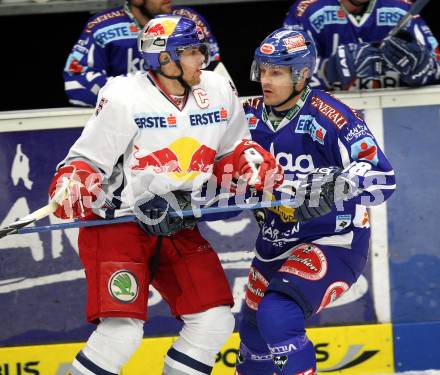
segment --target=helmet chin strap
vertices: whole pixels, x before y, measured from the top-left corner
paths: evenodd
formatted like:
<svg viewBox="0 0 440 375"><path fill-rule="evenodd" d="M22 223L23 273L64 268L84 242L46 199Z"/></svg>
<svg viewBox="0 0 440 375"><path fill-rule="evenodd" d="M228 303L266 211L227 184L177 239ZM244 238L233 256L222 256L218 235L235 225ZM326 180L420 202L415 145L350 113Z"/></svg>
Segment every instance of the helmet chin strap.
<svg viewBox="0 0 440 375"><path fill-rule="evenodd" d="M190 87L187 82L183 79L183 70L179 61L175 61L175 62L178 67L180 71L180 74L177 76L171 76L163 72L161 68L158 70L157 71L158 74L160 74L165 77L172 80L176 80L181 84L185 91L186 92ZM164 63L160 63L161 67L169 63L169 61L168 61Z"/></svg>
<svg viewBox="0 0 440 375"><path fill-rule="evenodd" d="M296 82L293 86L292 92L291 93L286 99L279 103L270 107L272 107L276 109L279 107L283 106L285 104L293 98L298 95L302 92L304 88L302 90L298 91L296 90L296 86L298 82Z"/></svg>
<svg viewBox="0 0 440 375"><path fill-rule="evenodd" d="M274 108L276 108L275 109L284 105L285 104L294 97L298 95L301 91L297 91L296 89L293 89L291 94L283 101L275 105L270 106Z"/></svg>

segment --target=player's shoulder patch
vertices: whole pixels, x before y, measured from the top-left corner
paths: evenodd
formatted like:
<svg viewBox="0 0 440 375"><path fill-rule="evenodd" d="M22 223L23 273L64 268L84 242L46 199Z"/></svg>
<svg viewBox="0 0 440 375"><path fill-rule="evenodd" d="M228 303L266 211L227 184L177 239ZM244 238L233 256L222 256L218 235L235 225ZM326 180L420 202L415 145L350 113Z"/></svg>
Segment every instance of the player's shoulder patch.
<svg viewBox="0 0 440 375"><path fill-rule="evenodd" d="M352 114L352 110L346 105L330 94L326 92L319 90L313 90L310 103L317 111L333 125L339 130L340 130L349 122L349 118Z"/></svg>
<svg viewBox="0 0 440 375"><path fill-rule="evenodd" d="M119 7L109 9L98 13L93 16L86 25L85 32L90 33L95 27L104 22L115 18L122 17L128 17L126 13L123 8L124 7L119 6Z"/></svg>
<svg viewBox="0 0 440 375"><path fill-rule="evenodd" d="M309 7L311 5L314 3L318 2L320 0L301 0L297 5L295 11L295 15L298 17L302 17L306 11Z"/></svg>

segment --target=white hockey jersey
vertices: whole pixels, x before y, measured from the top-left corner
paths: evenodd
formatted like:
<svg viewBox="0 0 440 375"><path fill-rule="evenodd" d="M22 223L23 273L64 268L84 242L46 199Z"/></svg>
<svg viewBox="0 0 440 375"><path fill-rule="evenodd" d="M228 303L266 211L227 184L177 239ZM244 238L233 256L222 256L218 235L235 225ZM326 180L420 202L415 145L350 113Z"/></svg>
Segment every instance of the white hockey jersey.
<svg viewBox="0 0 440 375"><path fill-rule="evenodd" d="M183 107L179 107L164 91L153 74L141 72L129 77L117 77L107 83L100 92L95 113L89 120L81 136L71 148L63 164L75 159L82 159L104 174L103 189L106 193L107 200L113 202L105 210L106 218L131 213L135 201L151 194L162 194L177 190L193 191L199 189L211 176L214 162L232 151L241 139L250 138L247 122L240 102L229 83L218 74L203 70L200 84L191 88Z"/></svg>

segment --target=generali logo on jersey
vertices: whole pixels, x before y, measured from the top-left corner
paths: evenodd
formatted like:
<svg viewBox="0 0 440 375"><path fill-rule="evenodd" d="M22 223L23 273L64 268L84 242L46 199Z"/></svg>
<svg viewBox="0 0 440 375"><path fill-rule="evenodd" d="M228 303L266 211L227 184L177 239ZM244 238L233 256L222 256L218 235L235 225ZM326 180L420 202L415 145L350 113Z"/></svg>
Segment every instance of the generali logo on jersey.
<svg viewBox="0 0 440 375"><path fill-rule="evenodd" d="M321 113L326 117L340 130L348 123L347 119L338 111L332 106L325 102L317 96L313 96L311 100L312 106L316 107L320 113Z"/></svg>

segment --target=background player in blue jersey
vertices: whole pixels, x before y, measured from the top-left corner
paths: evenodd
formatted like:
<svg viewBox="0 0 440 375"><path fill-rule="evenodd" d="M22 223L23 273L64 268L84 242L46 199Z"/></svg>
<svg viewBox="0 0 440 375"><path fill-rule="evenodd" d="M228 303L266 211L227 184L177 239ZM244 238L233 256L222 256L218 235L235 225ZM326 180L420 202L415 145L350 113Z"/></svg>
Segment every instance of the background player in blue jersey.
<svg viewBox="0 0 440 375"><path fill-rule="evenodd" d="M256 51L250 78L261 82L263 97L248 100L244 106L253 139L273 153L284 170L284 183L273 193L276 199L285 199L294 194L298 208L281 207L256 211L260 227L256 245L256 255L251 265L240 327L241 344L236 373L242 375L265 375L280 374L311 375L316 373L316 360L313 345L305 334L305 320L320 311L350 288L361 274L367 259L370 234L367 206L380 204L391 195L395 187L394 171L365 122L356 112L324 91L309 88L308 84L316 64L316 51L313 41L306 32L282 28L269 35Z"/></svg>
<svg viewBox="0 0 440 375"><path fill-rule="evenodd" d="M216 40L206 20L191 8L183 7L172 7L172 0L129 0L122 6L106 10L93 16L86 25L79 39L73 48L67 60L64 71L65 91L70 102L75 105L86 106L95 106L98 92L110 77L132 73L143 69L143 61L137 47L137 34L149 20L160 14L171 13L184 16L192 20L202 29L209 44L211 62L209 70L217 69L218 73L228 76L226 70L220 61L219 48Z"/></svg>
<svg viewBox="0 0 440 375"><path fill-rule="evenodd" d="M284 21L284 26L294 30L306 30L315 40L319 59L317 72L310 86L328 89L372 88L406 86L418 86L435 83L438 79L440 74L438 59L438 42L427 25L420 16L414 17L397 37L387 38L388 34L410 8L411 2L407 0L297 0L290 9Z"/></svg>

